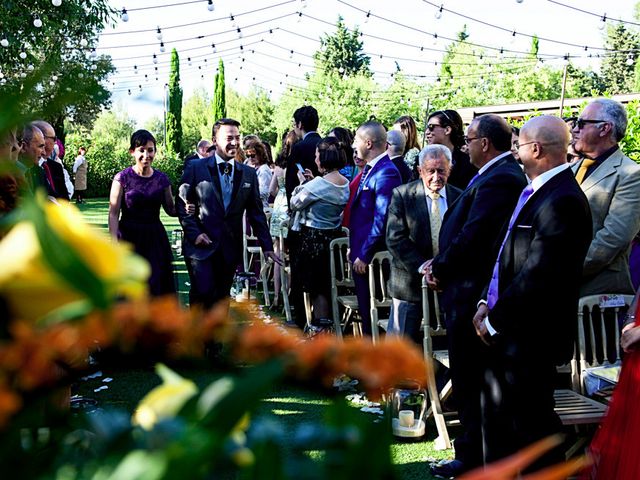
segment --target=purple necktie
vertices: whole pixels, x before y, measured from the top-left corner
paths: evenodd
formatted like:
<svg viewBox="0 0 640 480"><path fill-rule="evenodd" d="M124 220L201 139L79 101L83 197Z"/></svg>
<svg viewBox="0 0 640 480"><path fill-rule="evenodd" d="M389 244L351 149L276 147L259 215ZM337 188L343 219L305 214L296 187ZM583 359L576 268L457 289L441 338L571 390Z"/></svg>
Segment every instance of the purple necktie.
<svg viewBox="0 0 640 480"><path fill-rule="evenodd" d="M500 247L499 252L494 267L491 280L489 285L487 299L487 305L490 310L494 307L498 299L499 273L499 259L516 219L528 199L533 194L533 189L532 185L528 185L522 192L510 220L506 234Z"/></svg>
<svg viewBox="0 0 640 480"><path fill-rule="evenodd" d="M363 170L358 190L359 193L362 189L368 173L372 167L370 167L372 166L368 164L366 165L365 165Z"/></svg>
<svg viewBox="0 0 640 480"><path fill-rule="evenodd" d="M466 188L469 188L477 179L480 175L478 172L477 175L476 173L469 182Z"/></svg>

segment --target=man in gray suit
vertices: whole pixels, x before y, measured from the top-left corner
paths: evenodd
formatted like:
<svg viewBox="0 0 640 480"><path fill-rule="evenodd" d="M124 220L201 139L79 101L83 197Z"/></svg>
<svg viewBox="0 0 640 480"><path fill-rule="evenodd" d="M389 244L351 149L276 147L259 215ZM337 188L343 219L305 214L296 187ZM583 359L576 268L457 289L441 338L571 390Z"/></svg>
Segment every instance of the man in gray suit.
<svg viewBox="0 0 640 480"><path fill-rule="evenodd" d="M580 296L609 293L632 294L633 290L629 268L629 250L631 242L640 229L640 166L625 156L619 148L618 143L625 135L627 124L627 114L622 104L609 99L599 99L589 103L575 123L572 132L574 149L586 158L572 165L576 178L587 198L591 209L594 235L585 260Z"/></svg>
<svg viewBox="0 0 640 480"><path fill-rule="evenodd" d="M457 188L446 184L451 168L451 151L444 145L429 145L420 152L418 169L420 176L419 180L394 188L390 204L387 223L386 240L387 247L393 258L391 264L390 292L393 299L393 305L388 330L389 334L403 334L419 342L419 333L422 315L421 281L426 269L426 262L438 253L438 239L441 222L448 207L462 192Z"/></svg>
<svg viewBox="0 0 640 480"><path fill-rule="evenodd" d="M213 137L216 147L214 156L193 160L186 166L176 198L176 207L180 221L185 233L184 254L191 282L190 305L202 305L207 308L228 296L236 268L242 259L243 235L242 221L245 213L250 224L266 257L282 263L273 251L273 246L259 194L257 177L254 169L234 161L240 141L239 122L232 119L220 119L213 125ZM195 213L188 213L187 202L196 206Z"/></svg>

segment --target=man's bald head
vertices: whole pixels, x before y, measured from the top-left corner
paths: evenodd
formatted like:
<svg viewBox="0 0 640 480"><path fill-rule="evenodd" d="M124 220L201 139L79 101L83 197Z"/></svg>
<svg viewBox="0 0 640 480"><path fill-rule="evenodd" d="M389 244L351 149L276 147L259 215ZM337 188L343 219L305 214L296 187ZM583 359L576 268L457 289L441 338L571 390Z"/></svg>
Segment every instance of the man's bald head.
<svg viewBox="0 0 640 480"><path fill-rule="evenodd" d="M534 178L542 173L566 162L567 149L570 141L570 132L565 122L557 117L546 115L530 119L520 130L519 142L520 146L519 153L529 177Z"/></svg>
<svg viewBox="0 0 640 480"><path fill-rule="evenodd" d="M358 157L367 161L371 160L385 152L386 149L387 137L385 128L379 123L374 121L369 121L364 123L357 129L354 141L354 148L358 154Z"/></svg>
<svg viewBox="0 0 640 480"><path fill-rule="evenodd" d="M391 158L402 155L404 151L406 143L406 138L404 134L400 131L396 130L391 130L387 132L387 152Z"/></svg>
<svg viewBox="0 0 640 480"><path fill-rule="evenodd" d="M47 122L43 120L38 120L33 122L36 127L40 129L44 136L45 142L45 155L48 159L54 150L56 135L55 131L52 125Z"/></svg>

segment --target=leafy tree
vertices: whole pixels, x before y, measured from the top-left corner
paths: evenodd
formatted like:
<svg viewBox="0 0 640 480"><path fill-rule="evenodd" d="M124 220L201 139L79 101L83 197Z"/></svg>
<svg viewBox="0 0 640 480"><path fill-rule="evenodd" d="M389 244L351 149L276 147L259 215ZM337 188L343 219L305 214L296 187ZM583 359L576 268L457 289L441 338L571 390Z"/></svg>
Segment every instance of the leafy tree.
<svg viewBox="0 0 640 480"><path fill-rule="evenodd" d="M226 104L225 83L225 74L223 61L220 58L215 80L215 87L213 105L213 120L214 122L222 118L226 118L227 114Z"/></svg>
<svg viewBox="0 0 640 480"><path fill-rule="evenodd" d="M156 115L148 119L144 124L143 128L147 130L153 134L156 140L157 146L163 145L165 140L164 135L164 125L163 121L160 117Z"/></svg>
<svg viewBox="0 0 640 480"><path fill-rule="evenodd" d="M339 16L336 26L336 32L332 35L326 34L321 37L321 48L313 55L318 67L326 74L330 74L334 73L343 76L349 76L360 75L371 76L370 66L370 59L367 55L363 53L363 44L359 37L359 31L357 27L349 32L341 16Z"/></svg>
<svg viewBox="0 0 640 480"><path fill-rule="evenodd" d="M640 46L640 39L638 33L630 30L622 22L614 25L608 25L605 42L605 48L612 49L624 52L609 54L603 58L601 69L607 92L611 94L629 93L634 90L635 84L635 66L638 55L637 50Z"/></svg>
<svg viewBox="0 0 640 480"><path fill-rule="evenodd" d="M275 126L273 122L274 106L265 89L254 86L250 90L246 96L241 96L237 92L230 90L227 95L228 99L228 112L229 116L241 122L242 126L242 131L246 134L256 134L262 139L268 141L271 145L275 145L277 138Z"/></svg>
<svg viewBox="0 0 640 480"><path fill-rule="evenodd" d="M186 152L196 148L197 143L203 138L207 139L211 137L211 132L212 120L209 115L210 110L209 103L209 99L204 89L199 89L194 91L193 95L185 102L182 113L183 143Z"/></svg>
<svg viewBox="0 0 640 480"><path fill-rule="evenodd" d="M180 84L180 69L179 58L177 50L173 48L171 58L171 66L169 84L169 108L166 117L166 133L167 137L166 142L168 152L180 155L182 154L182 125L181 121L182 111L182 101L183 93Z"/></svg>

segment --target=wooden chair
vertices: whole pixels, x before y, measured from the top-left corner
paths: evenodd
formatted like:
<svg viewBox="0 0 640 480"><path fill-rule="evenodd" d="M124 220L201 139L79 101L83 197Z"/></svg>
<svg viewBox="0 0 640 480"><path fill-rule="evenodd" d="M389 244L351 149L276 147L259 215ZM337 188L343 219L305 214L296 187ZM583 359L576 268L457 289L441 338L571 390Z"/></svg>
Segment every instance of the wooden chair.
<svg viewBox="0 0 640 480"><path fill-rule="evenodd" d="M383 251L375 254L368 268L369 287L370 295L370 309L372 340L374 344L378 342L379 338L378 330L380 326L386 331L388 323L388 319L380 319L378 308L392 308L392 300L388 290L388 284L390 273L390 264L392 257L388 251Z"/></svg>
<svg viewBox="0 0 640 480"><path fill-rule="evenodd" d="M356 295L353 293L354 285L351 265L346 254L349 247L349 238L339 238L333 240L330 244L331 297L332 311L337 338L342 338L343 331L346 331L349 324L358 310L358 303ZM359 329L359 334L362 335L360 323L354 323L354 332ZM344 308L344 314L340 317L340 307Z"/></svg>
<svg viewBox="0 0 640 480"><path fill-rule="evenodd" d="M433 337L445 337L447 333L445 328L441 321L440 312L436 293L433 295L434 303L435 319L431 318L430 309L429 289L425 278L422 279L422 303L423 319L422 323L424 335L423 340L423 349L426 363L433 363L434 359L442 363L445 367L449 368L449 354L448 350L433 350ZM431 406L427 411L427 418L431 415L433 415L438 433L434 446L436 450L450 449L452 446L448 432L446 419L442 409L441 402L445 400L450 394L452 384L450 379L439 393L437 389L434 369L430 368L428 376L428 388ZM455 412L451 412L450 415L455 415Z"/></svg>
<svg viewBox="0 0 640 480"><path fill-rule="evenodd" d="M268 307L270 304L270 297L268 284L269 272L271 264L267 262L261 247L257 243L257 238L253 234L249 235L247 232L247 226L246 213L243 217L243 263L244 271L248 272L256 259L257 258L259 262L259 274L258 276L262 284L264 301L264 305ZM269 223L270 217L270 213L267 213L267 223Z"/></svg>

